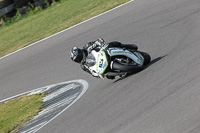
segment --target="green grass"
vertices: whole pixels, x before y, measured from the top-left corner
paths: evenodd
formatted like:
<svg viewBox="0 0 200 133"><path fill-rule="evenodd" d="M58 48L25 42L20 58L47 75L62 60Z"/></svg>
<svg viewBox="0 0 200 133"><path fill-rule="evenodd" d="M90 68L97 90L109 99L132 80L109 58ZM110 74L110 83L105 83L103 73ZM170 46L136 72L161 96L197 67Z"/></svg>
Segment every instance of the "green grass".
<svg viewBox="0 0 200 133"><path fill-rule="evenodd" d="M16 131L24 124L28 121L39 112L43 104L42 99L42 95L33 95L29 96L22 96L18 98L10 100L6 102L2 103L0 103L0 133L6 133Z"/></svg>
<svg viewBox="0 0 200 133"><path fill-rule="evenodd" d="M34 13L23 19L10 25L1 27L0 30L0 56L3 56L9 53L26 46L41 39L67 28L71 26L81 22L92 17L108 10L119 5L128 1L130 0L61 0L61 1L53 5L42 11Z"/></svg>

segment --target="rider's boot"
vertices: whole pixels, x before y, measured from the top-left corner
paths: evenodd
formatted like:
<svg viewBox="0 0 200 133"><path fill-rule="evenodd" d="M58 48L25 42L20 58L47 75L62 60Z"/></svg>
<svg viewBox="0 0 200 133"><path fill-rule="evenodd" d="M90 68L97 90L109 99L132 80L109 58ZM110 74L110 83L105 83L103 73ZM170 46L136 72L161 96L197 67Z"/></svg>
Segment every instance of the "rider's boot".
<svg viewBox="0 0 200 133"><path fill-rule="evenodd" d="M109 47L118 47L127 49L136 50L136 52L138 48L137 45L133 44L123 44L120 42L114 41L109 43Z"/></svg>
<svg viewBox="0 0 200 133"><path fill-rule="evenodd" d="M133 50L137 51L138 50L138 46L134 44L122 44L124 48Z"/></svg>

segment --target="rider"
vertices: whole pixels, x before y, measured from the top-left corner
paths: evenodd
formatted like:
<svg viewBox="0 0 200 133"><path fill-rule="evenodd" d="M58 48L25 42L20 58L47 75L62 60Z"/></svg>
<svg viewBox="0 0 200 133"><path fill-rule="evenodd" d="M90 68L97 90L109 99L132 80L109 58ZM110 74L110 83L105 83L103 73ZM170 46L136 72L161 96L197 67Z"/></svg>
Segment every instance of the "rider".
<svg viewBox="0 0 200 133"><path fill-rule="evenodd" d="M90 71L89 68L90 66L87 65L85 61L85 58L89 55L92 50L97 50L95 51L99 50L98 48L102 46L99 46L99 43L94 43L97 41L91 41L93 42L88 42L88 43L84 45L82 49L75 47L72 48L70 52L70 56L73 61L79 63L80 63L82 69L87 72L91 74L92 76L97 77L98 77L98 74ZM113 41L113 42L108 43L108 48L113 47L118 47L128 49L136 50L139 48L136 45L132 44L122 44L122 43L117 41ZM109 79L113 79L116 77L112 76L105 76ZM97 39L103 42L105 41L101 38Z"/></svg>

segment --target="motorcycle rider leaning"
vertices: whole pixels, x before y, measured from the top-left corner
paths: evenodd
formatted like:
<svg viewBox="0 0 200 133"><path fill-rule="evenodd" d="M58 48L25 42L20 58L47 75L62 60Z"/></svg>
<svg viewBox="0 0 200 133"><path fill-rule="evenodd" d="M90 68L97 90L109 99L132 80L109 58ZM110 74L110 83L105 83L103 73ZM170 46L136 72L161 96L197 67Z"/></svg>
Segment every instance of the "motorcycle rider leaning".
<svg viewBox="0 0 200 133"><path fill-rule="evenodd" d="M80 63L82 69L90 74L95 77L98 77L98 74L90 71L89 69L90 65L89 67L85 61L85 58L90 54L92 50L99 51L99 49L103 46L99 46L99 43L94 43L97 41L91 41L93 42L88 42L88 43L84 45L82 49L75 47L72 48L70 52L70 56L73 61L79 63ZM116 47L128 49L136 50L139 48L134 44L122 44L122 43L117 41L113 41L113 42L108 43L108 47L106 48ZM114 79L116 77L114 76L106 76L106 78L110 79ZM105 41L101 38L98 39L103 41Z"/></svg>

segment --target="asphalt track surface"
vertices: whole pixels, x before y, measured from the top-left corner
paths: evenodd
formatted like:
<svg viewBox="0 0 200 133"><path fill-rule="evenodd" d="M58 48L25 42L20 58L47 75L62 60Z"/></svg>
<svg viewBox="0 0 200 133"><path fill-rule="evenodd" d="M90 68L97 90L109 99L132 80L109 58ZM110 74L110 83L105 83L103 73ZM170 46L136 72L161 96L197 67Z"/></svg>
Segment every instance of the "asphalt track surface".
<svg viewBox="0 0 200 133"><path fill-rule="evenodd" d="M40 133L200 133L200 127L200 51L200 0L137 0L129 4L74 28L15 54L0 60L0 100L32 89L60 82L78 79L84 79L89 83L89 87L86 93L76 103L50 123L37 132ZM70 60L68 52L74 45L80 47L88 41L93 40L99 37L103 37L107 42L117 40L126 43L134 43L139 46L139 50L148 52L152 57L152 63L144 70L136 75L132 75L123 80L104 80L96 79L81 70L79 65Z"/></svg>

